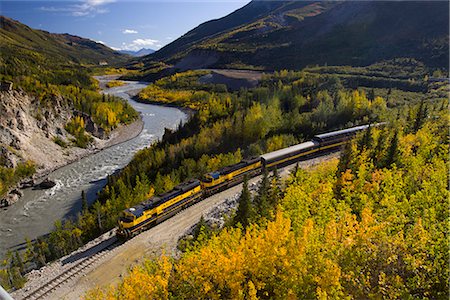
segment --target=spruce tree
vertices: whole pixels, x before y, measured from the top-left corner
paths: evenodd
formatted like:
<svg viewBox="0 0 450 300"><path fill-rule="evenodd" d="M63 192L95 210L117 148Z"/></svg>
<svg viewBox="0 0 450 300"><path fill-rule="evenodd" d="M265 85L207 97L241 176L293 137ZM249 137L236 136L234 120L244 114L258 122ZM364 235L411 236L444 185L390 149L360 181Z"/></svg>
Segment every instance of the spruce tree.
<svg viewBox="0 0 450 300"><path fill-rule="evenodd" d="M384 162L382 158L384 157L384 153L385 145L387 137L387 132L386 130L382 130L379 135L377 141L376 145L373 150L372 153L371 158L374 163L378 168L382 167Z"/></svg>
<svg viewBox="0 0 450 300"><path fill-rule="evenodd" d="M373 87L368 93L367 98L371 101L373 101L375 98L375 93Z"/></svg>
<svg viewBox="0 0 450 300"><path fill-rule="evenodd" d="M267 169L265 169L263 173L261 182L258 191L258 193L254 200L257 213L260 216L266 218L268 217L270 212L269 197L270 183Z"/></svg>
<svg viewBox="0 0 450 300"><path fill-rule="evenodd" d="M398 137L398 130L396 129L392 138L388 149L386 158L386 162L385 166L388 167L397 161L398 157L399 150L398 149L399 142Z"/></svg>
<svg viewBox="0 0 450 300"><path fill-rule="evenodd" d="M440 111L444 111L444 110L449 108L449 104L448 106L447 101L445 98L442 102L441 106L439 110Z"/></svg>
<svg viewBox="0 0 450 300"><path fill-rule="evenodd" d="M281 179L278 173L277 168L275 168L273 172L273 174L270 181L269 202L272 207L275 209L282 197L281 180Z"/></svg>
<svg viewBox="0 0 450 300"><path fill-rule="evenodd" d="M344 145L342 151L341 149L340 157L337 169L337 176L339 177L341 176L343 172L350 168L350 164L352 157L352 141L349 141Z"/></svg>
<svg viewBox="0 0 450 300"><path fill-rule="evenodd" d="M234 218L234 222L235 224L239 223L245 228L250 224L252 219L253 211L251 200L251 195L248 186L248 180L247 176L244 177L242 193L241 194L238 202L238 206L235 217Z"/></svg>
<svg viewBox="0 0 450 300"><path fill-rule="evenodd" d="M414 124L413 129L413 133L416 133L421 127L426 117L427 111L426 106L425 108L424 100L421 100L420 104L419 105L418 110L416 115Z"/></svg>
<svg viewBox="0 0 450 300"><path fill-rule="evenodd" d="M364 133L363 137L359 140L358 144L358 148L361 152L363 149L363 148L370 149L372 145L372 128L370 125L364 132Z"/></svg>
<svg viewBox="0 0 450 300"><path fill-rule="evenodd" d="M299 170L299 163L297 162L294 169L292 173L294 176L295 177L296 177Z"/></svg>
<svg viewBox="0 0 450 300"><path fill-rule="evenodd" d="M84 211L88 210L88 204L86 195L84 190L83 189L81 193L82 205L82 211Z"/></svg>
<svg viewBox="0 0 450 300"><path fill-rule="evenodd" d="M203 233L207 235L209 235L209 227L205 220L203 215L202 215L199 221L194 230L193 234L194 240L197 240L199 236Z"/></svg>
<svg viewBox="0 0 450 300"><path fill-rule="evenodd" d="M24 265L20 254L19 251L15 251L15 256L14 254L15 259L14 262L14 266L18 267L19 270L22 275L24 272Z"/></svg>
<svg viewBox="0 0 450 300"><path fill-rule="evenodd" d="M341 193L343 185L343 175L348 169L352 169L352 163L351 165L353 154L354 156L353 149L353 143L355 143L355 141L349 141L344 145L342 150L341 151L340 157L337 168L336 172L336 176L337 180L335 185L334 188L334 194L337 200L338 199L342 199L342 195Z"/></svg>

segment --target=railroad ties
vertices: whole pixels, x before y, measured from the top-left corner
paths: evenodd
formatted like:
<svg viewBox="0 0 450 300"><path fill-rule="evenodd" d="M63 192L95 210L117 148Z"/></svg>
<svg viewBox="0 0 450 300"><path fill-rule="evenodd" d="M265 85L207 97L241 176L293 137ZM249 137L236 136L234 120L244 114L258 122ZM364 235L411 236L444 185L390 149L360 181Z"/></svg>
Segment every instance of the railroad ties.
<svg viewBox="0 0 450 300"><path fill-rule="evenodd" d="M99 261L106 256L111 253L111 249L112 250L123 244L124 243L116 239L113 242L100 249L94 254L82 260L73 266L58 275L30 293L25 295L22 299L28 299L32 300L43 299L47 297L60 287L69 281L74 279L82 275L84 271L94 266L95 263Z"/></svg>

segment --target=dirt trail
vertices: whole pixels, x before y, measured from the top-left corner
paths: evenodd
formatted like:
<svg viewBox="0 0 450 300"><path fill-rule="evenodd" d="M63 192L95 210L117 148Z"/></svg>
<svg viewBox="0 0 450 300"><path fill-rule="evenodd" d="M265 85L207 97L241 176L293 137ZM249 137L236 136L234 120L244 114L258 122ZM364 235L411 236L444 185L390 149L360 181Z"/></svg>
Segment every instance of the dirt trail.
<svg viewBox="0 0 450 300"><path fill-rule="evenodd" d="M104 287L111 284L117 284L121 277L127 274L128 269L135 264L140 262L147 256L159 255L163 251L168 254L177 256L176 247L178 239L197 223L202 215L206 215L216 207L227 199L235 196L240 193L242 187L242 183L218 194L212 196L182 211L175 216L156 226L144 232L113 250L100 261L96 262L96 266L81 276L78 276L60 288L50 295L50 299L80 299L87 291L96 287ZM301 168L308 168L330 159L338 157L337 153L331 154L298 163ZM288 175L290 170L295 167L295 164L285 167L278 172L285 179ZM261 180L259 175L249 181L249 186Z"/></svg>

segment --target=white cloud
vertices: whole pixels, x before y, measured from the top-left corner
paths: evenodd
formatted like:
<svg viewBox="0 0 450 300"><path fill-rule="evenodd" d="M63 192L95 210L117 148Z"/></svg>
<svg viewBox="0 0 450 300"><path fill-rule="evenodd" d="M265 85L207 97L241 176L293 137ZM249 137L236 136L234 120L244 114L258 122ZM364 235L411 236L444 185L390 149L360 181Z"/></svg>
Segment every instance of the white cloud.
<svg viewBox="0 0 450 300"><path fill-rule="evenodd" d="M115 0L87 0L84 2L92 6L97 6L106 4L115 2Z"/></svg>
<svg viewBox="0 0 450 300"><path fill-rule="evenodd" d="M173 38L169 36L165 38L168 40L172 40Z"/></svg>
<svg viewBox="0 0 450 300"><path fill-rule="evenodd" d="M122 50L129 50L136 51L141 49L142 48L161 48L160 41L152 39L136 39L129 43L122 43L121 51Z"/></svg>
<svg viewBox="0 0 450 300"><path fill-rule="evenodd" d="M138 32L138 31L131 29L126 29L121 32L124 34L137 34Z"/></svg>
<svg viewBox="0 0 450 300"><path fill-rule="evenodd" d="M101 41L102 40L97 40L96 42L101 44L106 45L105 42Z"/></svg>
<svg viewBox="0 0 450 300"><path fill-rule="evenodd" d="M98 14L104 14L110 11L102 6L112 3L117 0L84 0L79 4L75 4L62 7L56 7L52 6L48 7L42 7L39 9L43 11L54 12L61 12L69 14L76 17L90 16L94 16Z"/></svg>

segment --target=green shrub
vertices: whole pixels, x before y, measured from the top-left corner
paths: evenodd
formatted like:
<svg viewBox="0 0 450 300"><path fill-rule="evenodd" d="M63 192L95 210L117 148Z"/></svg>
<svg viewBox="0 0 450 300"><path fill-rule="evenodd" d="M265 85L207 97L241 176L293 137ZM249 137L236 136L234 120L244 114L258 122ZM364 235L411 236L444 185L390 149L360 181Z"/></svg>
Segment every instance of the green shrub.
<svg viewBox="0 0 450 300"><path fill-rule="evenodd" d="M58 145L63 148L66 148L67 147L67 143L61 138L59 136L55 136L54 138L53 136L53 141Z"/></svg>

